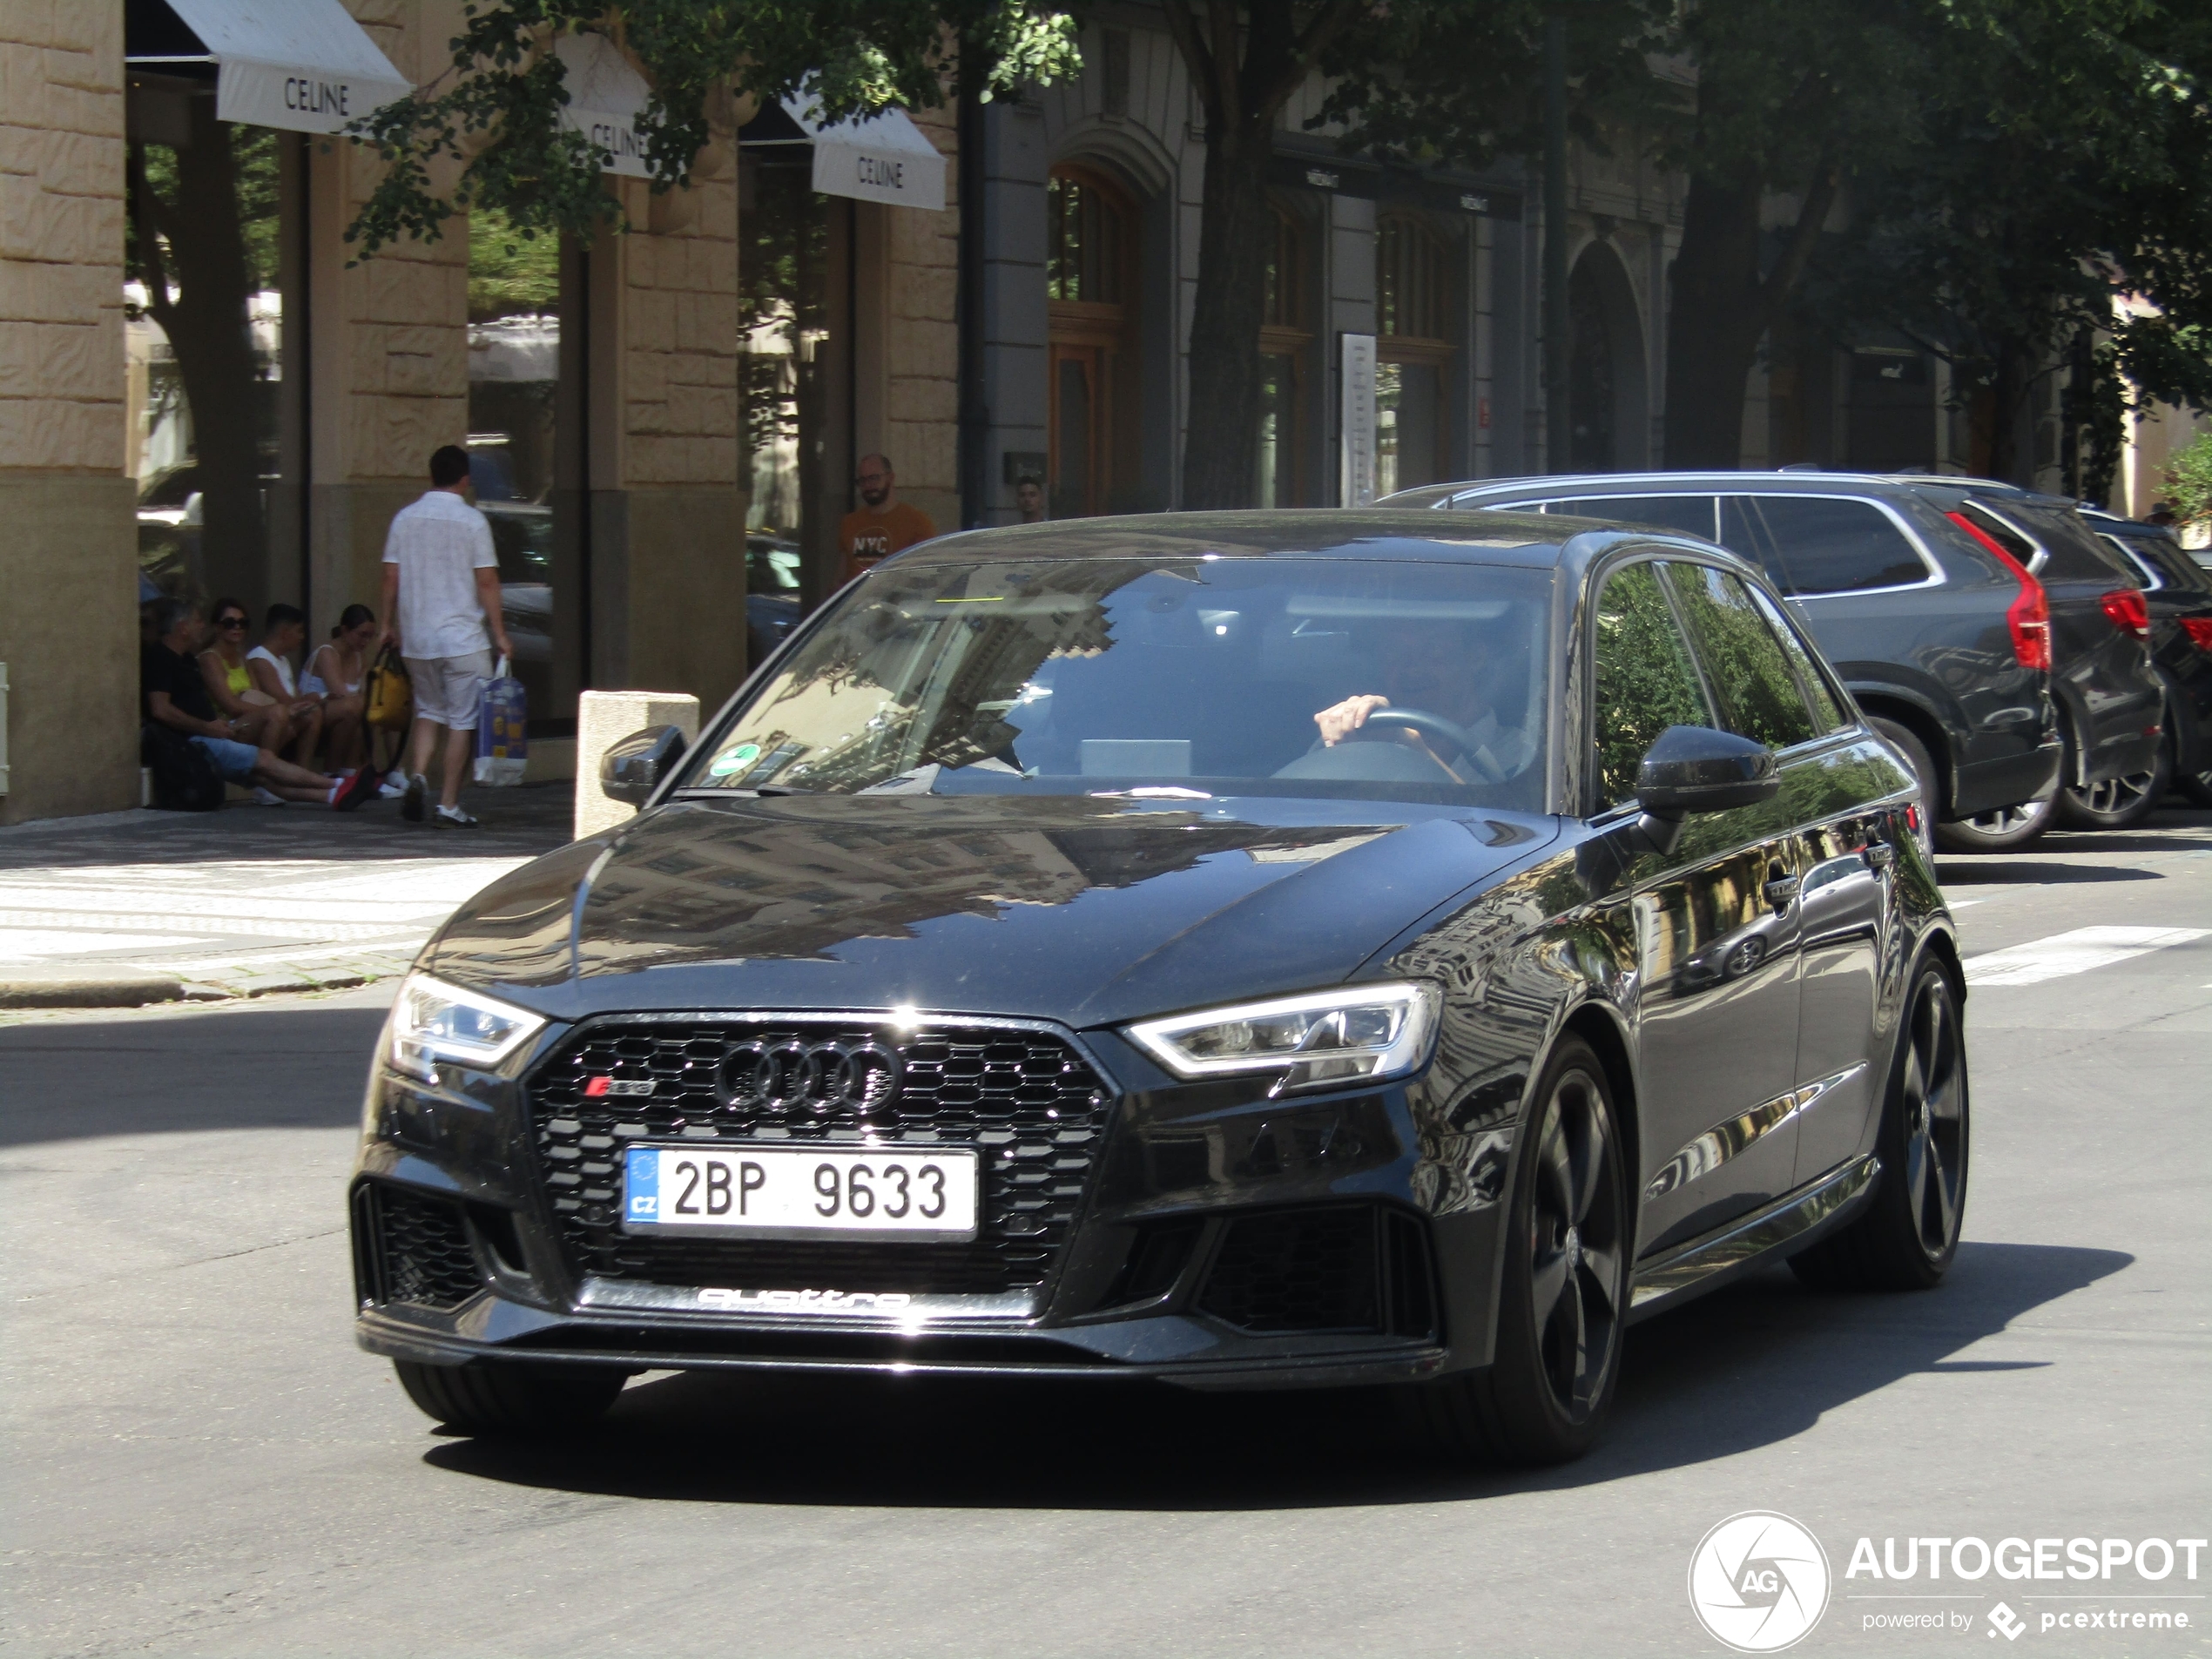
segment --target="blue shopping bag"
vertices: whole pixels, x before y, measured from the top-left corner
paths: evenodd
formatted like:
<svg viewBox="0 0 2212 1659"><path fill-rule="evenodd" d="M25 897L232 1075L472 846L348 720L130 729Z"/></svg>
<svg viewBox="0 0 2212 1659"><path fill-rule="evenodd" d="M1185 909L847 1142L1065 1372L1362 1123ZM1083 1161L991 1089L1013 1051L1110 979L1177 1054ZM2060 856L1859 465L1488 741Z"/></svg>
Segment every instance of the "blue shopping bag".
<svg viewBox="0 0 2212 1659"><path fill-rule="evenodd" d="M485 682L475 731L475 782L495 786L518 786L523 783L527 762L527 695L521 682L510 675L509 659L502 657L493 678Z"/></svg>

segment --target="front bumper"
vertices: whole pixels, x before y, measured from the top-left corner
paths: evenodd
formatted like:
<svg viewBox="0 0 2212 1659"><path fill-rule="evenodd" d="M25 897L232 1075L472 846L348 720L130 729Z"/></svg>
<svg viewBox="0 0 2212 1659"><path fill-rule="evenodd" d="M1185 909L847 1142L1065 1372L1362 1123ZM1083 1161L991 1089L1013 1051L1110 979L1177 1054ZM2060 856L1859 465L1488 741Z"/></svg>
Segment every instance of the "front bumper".
<svg viewBox="0 0 2212 1659"><path fill-rule="evenodd" d="M1041 1273L1006 1285L902 1281L887 1294L849 1265L817 1270L786 1250L772 1266L721 1270L691 1254L654 1264L598 1246L550 1177L548 1116L548 1057L573 1053L595 1026L546 1032L513 1077L442 1069L434 1086L377 1069L371 1079L353 1198L358 1342L373 1353L442 1366L497 1358L646 1369L720 1368L1157 1379L1194 1388L1295 1387L1413 1380L1488 1360L1496 1238L1511 1149L1511 1121L1443 1124L1422 1080L1366 1091L1270 1102L1255 1083L1180 1085L1109 1034L1053 1032L1105 1082L1099 1131Z"/></svg>

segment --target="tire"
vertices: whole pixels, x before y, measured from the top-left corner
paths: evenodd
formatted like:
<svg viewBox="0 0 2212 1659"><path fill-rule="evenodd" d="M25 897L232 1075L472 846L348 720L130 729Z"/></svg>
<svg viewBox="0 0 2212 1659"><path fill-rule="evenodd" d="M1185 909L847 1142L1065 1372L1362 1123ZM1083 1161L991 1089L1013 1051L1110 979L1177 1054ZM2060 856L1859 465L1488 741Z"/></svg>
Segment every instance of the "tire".
<svg viewBox="0 0 2212 1659"><path fill-rule="evenodd" d="M2185 799L2199 806L2212 806L2212 769L2193 774L2177 774L2174 780L2174 788Z"/></svg>
<svg viewBox="0 0 2212 1659"><path fill-rule="evenodd" d="M1926 747L1911 730L1885 718L1869 716L1869 725L1899 753L1919 786L1920 801L1919 837L1923 853L1932 857L1936 848L1935 825L1942 806L1940 779Z"/></svg>
<svg viewBox="0 0 2212 1659"><path fill-rule="evenodd" d="M2039 839L2055 822L2058 787L2055 779L2045 792L2028 801L1938 825L1933 832L1937 846L1953 853L1988 853L2016 850Z"/></svg>
<svg viewBox="0 0 2212 1659"><path fill-rule="evenodd" d="M597 1420L610 1407L627 1380L627 1372L607 1367L538 1364L513 1361L478 1361L458 1366L440 1366L395 1359L398 1378L412 1401L431 1419L468 1434L486 1437L534 1437L580 1429Z"/></svg>
<svg viewBox="0 0 2212 1659"><path fill-rule="evenodd" d="M1555 1048L1535 1094L1537 1105L1522 1136L1506 1231L1494 1359L1487 1368L1405 1386L1399 1399L1406 1418L1433 1447L1448 1455L1514 1466L1555 1464L1582 1456L1600 1437L1614 1401L1628 1302L1633 1223L1618 1123L1602 1065L1587 1044L1570 1035Z"/></svg>
<svg viewBox="0 0 2212 1659"><path fill-rule="evenodd" d="M1943 967L1925 961L1918 973L1885 1094L1876 1150L1882 1167L1874 1199L1858 1218L1791 1258L1790 1264L1802 1283L1823 1290L1923 1290L1938 1285L1956 1256L1966 1202L1970 1147L1968 1073L1957 990Z"/></svg>
<svg viewBox="0 0 2212 1659"><path fill-rule="evenodd" d="M2077 788L2070 786L2060 792L2058 817L2060 826L2080 830L2123 830L2139 826L2158 807L2172 782L2175 759L2171 729L2161 738L2151 770Z"/></svg>

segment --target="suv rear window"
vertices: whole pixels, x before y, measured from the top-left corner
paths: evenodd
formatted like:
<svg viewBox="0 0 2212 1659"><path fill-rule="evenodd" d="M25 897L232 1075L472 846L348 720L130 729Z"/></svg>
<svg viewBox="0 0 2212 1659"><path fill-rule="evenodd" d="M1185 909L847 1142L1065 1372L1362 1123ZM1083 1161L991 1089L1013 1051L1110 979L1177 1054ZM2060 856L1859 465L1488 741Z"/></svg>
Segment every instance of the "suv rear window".
<svg viewBox="0 0 2212 1659"><path fill-rule="evenodd" d="M1713 540L1716 531L1715 498L1709 495L1670 494L1649 496L1599 496L1561 498L1534 504L1548 513L1617 521L1657 528Z"/></svg>
<svg viewBox="0 0 2212 1659"><path fill-rule="evenodd" d="M2045 581L2114 583L2124 582L2130 586L2141 586L2141 577L2116 555L2105 549L2073 510L2006 502L1995 509L2012 520L2040 543L2047 557L2034 573Z"/></svg>
<svg viewBox="0 0 2212 1659"><path fill-rule="evenodd" d="M1891 516L1870 500L1778 494L1730 496L1724 504L1722 543L1764 567L1787 594L1812 595L1909 586L1925 583L1931 574L1919 552Z"/></svg>

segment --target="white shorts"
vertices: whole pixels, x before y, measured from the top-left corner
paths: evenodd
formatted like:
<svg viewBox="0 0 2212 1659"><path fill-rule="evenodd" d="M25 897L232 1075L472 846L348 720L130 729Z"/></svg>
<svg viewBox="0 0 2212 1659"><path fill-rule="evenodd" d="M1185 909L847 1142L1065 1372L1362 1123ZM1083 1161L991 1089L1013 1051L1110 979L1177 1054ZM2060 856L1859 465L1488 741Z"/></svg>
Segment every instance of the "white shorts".
<svg viewBox="0 0 2212 1659"><path fill-rule="evenodd" d="M403 658L410 678L415 717L456 731L472 731L476 726L484 684L491 675L494 659L489 649L455 657L437 658Z"/></svg>

